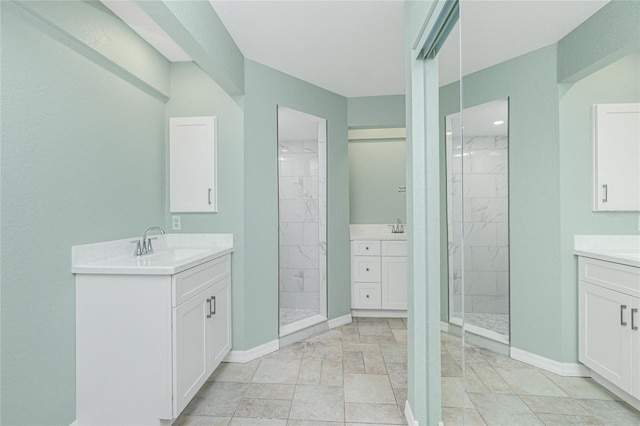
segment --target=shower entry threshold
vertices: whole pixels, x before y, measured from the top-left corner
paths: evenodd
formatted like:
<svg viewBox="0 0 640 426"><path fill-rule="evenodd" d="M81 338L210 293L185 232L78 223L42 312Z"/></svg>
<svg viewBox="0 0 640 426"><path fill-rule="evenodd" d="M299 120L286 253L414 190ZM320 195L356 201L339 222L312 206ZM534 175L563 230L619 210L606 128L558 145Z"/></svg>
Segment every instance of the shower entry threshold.
<svg viewBox="0 0 640 426"><path fill-rule="evenodd" d="M493 331L468 323L464 323L464 331L470 333L504 344L509 345L510 341L509 336ZM461 319L456 317L450 318L450 323L459 327L463 327L463 323Z"/></svg>
<svg viewBox="0 0 640 426"><path fill-rule="evenodd" d="M313 326L323 322L327 322L327 317L317 314L297 321L290 324L283 325L279 327L279 336L282 337Z"/></svg>

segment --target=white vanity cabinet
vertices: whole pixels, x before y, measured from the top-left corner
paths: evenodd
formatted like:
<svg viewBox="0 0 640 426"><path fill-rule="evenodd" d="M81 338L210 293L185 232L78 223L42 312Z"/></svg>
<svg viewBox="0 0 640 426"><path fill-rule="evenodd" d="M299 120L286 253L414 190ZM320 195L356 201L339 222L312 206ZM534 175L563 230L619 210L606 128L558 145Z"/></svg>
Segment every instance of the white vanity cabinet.
<svg viewBox="0 0 640 426"><path fill-rule="evenodd" d="M406 311L407 305L406 240L382 240L368 239L368 240L351 240L352 298L352 307L354 316L358 314L357 309L367 315L375 315L375 311L379 311L382 315L385 311Z"/></svg>
<svg viewBox="0 0 640 426"><path fill-rule="evenodd" d="M127 424L148 425L169 424L176 418L205 382L231 348L230 254L226 254L172 275L165 274L151 275L80 273L76 275L76 305L77 425L112 424Z"/></svg>
<svg viewBox="0 0 640 426"><path fill-rule="evenodd" d="M636 399L640 398L640 268L592 258L579 256L579 360L597 374Z"/></svg>

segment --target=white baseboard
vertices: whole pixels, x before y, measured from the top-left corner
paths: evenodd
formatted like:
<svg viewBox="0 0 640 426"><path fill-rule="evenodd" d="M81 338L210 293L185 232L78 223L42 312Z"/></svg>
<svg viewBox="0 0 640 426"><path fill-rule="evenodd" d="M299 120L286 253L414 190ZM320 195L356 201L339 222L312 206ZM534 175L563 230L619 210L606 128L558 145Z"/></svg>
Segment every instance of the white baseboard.
<svg viewBox="0 0 640 426"><path fill-rule="evenodd" d="M373 309L369 310L365 309L352 309L351 313L352 317L361 317L384 318L407 318L407 310L377 310Z"/></svg>
<svg viewBox="0 0 640 426"><path fill-rule="evenodd" d="M551 372L562 376L577 377L591 377L591 371L584 365L576 363L563 363L522 350L517 348L511 347L510 354L511 358Z"/></svg>
<svg viewBox="0 0 640 426"><path fill-rule="evenodd" d="M596 373L592 371L592 379L626 402L640 412L640 399L634 397L618 387L612 383L608 380Z"/></svg>
<svg viewBox="0 0 640 426"><path fill-rule="evenodd" d="M69 426L77 426L77 420L76 420Z"/></svg>
<svg viewBox="0 0 640 426"><path fill-rule="evenodd" d="M327 325L329 329L340 327L340 326L352 323L352 316L351 314L348 314L332 319L327 320Z"/></svg>
<svg viewBox="0 0 640 426"><path fill-rule="evenodd" d="M440 324L440 330L443 332L449 332L449 323L441 321Z"/></svg>
<svg viewBox="0 0 640 426"><path fill-rule="evenodd" d="M415 420L408 399L405 403L405 407L404 411L405 417L409 426L419 426L419 423Z"/></svg>
<svg viewBox="0 0 640 426"><path fill-rule="evenodd" d="M258 346L250 349L246 351L237 351L233 350L229 352L223 361L225 362L238 363L245 363L253 360L273 352L277 351L279 348L279 340L277 339Z"/></svg>

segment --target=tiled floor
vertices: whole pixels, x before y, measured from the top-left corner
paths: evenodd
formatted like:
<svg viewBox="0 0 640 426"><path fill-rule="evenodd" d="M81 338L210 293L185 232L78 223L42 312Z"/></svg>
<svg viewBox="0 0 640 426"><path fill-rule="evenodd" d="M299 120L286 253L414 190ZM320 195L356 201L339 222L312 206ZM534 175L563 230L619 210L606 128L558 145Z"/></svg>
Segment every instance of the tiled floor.
<svg viewBox="0 0 640 426"><path fill-rule="evenodd" d="M406 321L399 319L358 318L351 324L334 329L245 364L223 363L216 371L179 418L174 425L283 425L304 426L381 424L385 425L406 424L403 413L407 393L406 368ZM470 347L466 350L465 371L466 389L463 389L460 339L447 334L442 334L442 392L443 418L445 425L565 425L578 424L601 425L640 425L640 414L589 379L560 377L480 348Z"/></svg>

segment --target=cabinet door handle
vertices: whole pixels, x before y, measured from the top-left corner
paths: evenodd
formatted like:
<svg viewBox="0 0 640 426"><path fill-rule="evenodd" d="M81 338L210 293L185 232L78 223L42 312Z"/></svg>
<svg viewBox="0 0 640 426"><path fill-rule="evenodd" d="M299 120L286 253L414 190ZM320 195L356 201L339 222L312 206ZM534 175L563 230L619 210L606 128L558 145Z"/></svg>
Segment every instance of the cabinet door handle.
<svg viewBox="0 0 640 426"><path fill-rule="evenodd" d="M366 271L368 272L371 270L368 268L366 268Z"/></svg>
<svg viewBox="0 0 640 426"><path fill-rule="evenodd" d="M627 324L628 323L624 321L624 311L627 307L627 305L620 305L620 325L622 326L626 326Z"/></svg>
<svg viewBox="0 0 640 426"><path fill-rule="evenodd" d="M369 250L369 247L367 246L366 245L365 250Z"/></svg>
<svg viewBox="0 0 640 426"><path fill-rule="evenodd" d="M633 308L631 311L631 326L632 330L638 330L638 327L635 323L635 315L638 311L638 309L637 308Z"/></svg>
<svg viewBox="0 0 640 426"><path fill-rule="evenodd" d="M216 313L216 296L214 296L212 297L213 305L213 310L212 315L215 315Z"/></svg>
<svg viewBox="0 0 640 426"><path fill-rule="evenodd" d="M608 185L604 184L602 186L603 191L603 195L602 202L607 202L608 200Z"/></svg>
<svg viewBox="0 0 640 426"><path fill-rule="evenodd" d="M370 297L369 293L368 295L367 293L366 298L369 299Z"/></svg>
<svg viewBox="0 0 640 426"><path fill-rule="evenodd" d="M207 318L211 318L213 314L212 313L212 300L215 298L207 298L207 302L209 306L209 313L207 314Z"/></svg>
<svg viewBox="0 0 640 426"><path fill-rule="evenodd" d="M210 205L212 204L211 197L212 190L210 187L208 190L208 204Z"/></svg>

